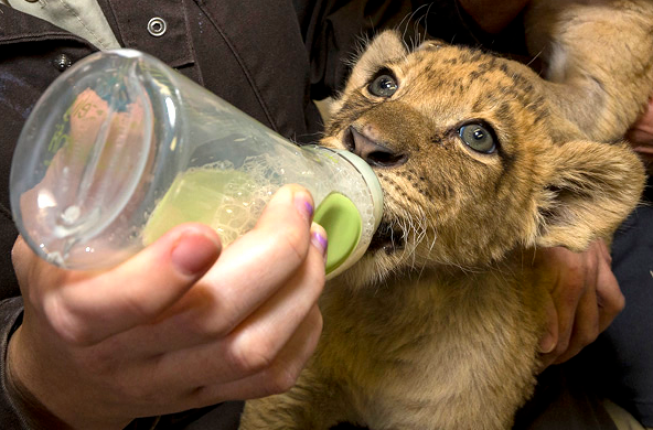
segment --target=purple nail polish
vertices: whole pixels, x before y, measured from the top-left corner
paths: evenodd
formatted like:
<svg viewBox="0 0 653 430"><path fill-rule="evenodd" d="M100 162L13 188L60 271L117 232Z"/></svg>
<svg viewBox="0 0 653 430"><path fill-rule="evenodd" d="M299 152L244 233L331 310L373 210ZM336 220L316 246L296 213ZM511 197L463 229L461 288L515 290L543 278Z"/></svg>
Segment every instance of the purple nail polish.
<svg viewBox="0 0 653 430"><path fill-rule="evenodd" d="M323 255L326 255L326 253L328 245L328 240L318 232L313 232L312 235L312 240L313 244L321 250Z"/></svg>
<svg viewBox="0 0 653 430"><path fill-rule="evenodd" d="M305 201L304 204L310 220L311 219L312 219L314 211L314 209L311 203L307 201Z"/></svg>
<svg viewBox="0 0 653 430"><path fill-rule="evenodd" d="M294 204L297 210L303 215L304 215L309 222L312 221L314 210L313 206L311 202L311 197L309 193L303 192L296 192L294 196Z"/></svg>

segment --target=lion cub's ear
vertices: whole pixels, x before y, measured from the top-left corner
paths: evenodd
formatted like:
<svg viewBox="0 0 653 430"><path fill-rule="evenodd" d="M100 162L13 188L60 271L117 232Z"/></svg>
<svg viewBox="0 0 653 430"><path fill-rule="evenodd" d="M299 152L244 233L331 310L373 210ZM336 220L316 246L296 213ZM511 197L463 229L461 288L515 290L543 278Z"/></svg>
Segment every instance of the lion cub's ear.
<svg viewBox="0 0 653 430"><path fill-rule="evenodd" d="M645 182L645 175L642 163L625 143L611 145L593 142L573 141L553 148L548 153L550 162L543 204L540 205L541 221L540 231L536 240L537 245L546 247L555 246L564 246L575 251L582 251L595 239L602 237L610 237L618 226L636 206L639 201Z"/></svg>

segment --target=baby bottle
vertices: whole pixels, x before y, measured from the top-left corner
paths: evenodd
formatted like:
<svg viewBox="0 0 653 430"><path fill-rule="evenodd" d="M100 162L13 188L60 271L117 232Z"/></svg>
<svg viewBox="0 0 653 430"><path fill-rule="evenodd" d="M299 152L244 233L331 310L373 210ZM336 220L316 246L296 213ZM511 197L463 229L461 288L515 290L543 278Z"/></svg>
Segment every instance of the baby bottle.
<svg viewBox="0 0 653 430"><path fill-rule="evenodd" d="M154 241L175 225L186 222L201 222L215 228L225 246L251 229L274 192L284 184L297 183L310 190L316 204L314 219L324 227L328 235L327 273L331 278L357 261L366 250L382 216L383 195L376 176L364 161L349 151L336 151L317 146L296 146L153 57L134 50L123 49L95 54L77 63L52 84L37 103L23 128L12 162L10 189L13 215L21 234L34 251L49 262L68 269L93 270L114 266Z"/></svg>

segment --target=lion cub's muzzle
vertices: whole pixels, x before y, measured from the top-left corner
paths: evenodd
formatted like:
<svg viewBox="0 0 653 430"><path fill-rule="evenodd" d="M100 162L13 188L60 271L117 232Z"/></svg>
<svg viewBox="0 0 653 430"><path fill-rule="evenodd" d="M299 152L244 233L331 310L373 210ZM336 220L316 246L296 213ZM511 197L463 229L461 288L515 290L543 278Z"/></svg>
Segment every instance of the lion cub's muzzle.
<svg viewBox="0 0 653 430"><path fill-rule="evenodd" d="M404 233L395 229L388 223L382 221L372 239L367 251L372 253L377 251L382 250L387 254L391 254L393 252L404 248L406 242Z"/></svg>
<svg viewBox="0 0 653 430"><path fill-rule="evenodd" d="M409 157L406 152L393 149L391 144L387 142L381 137L378 129L373 124L367 124L363 126L357 125L353 125L343 132L342 142L345 148L354 153L360 157L374 168L391 168L401 166L407 162ZM395 230L389 223L382 221L373 238L369 248L369 252L374 252L378 250L383 250L387 253L390 253L405 246L405 238L403 233Z"/></svg>
<svg viewBox="0 0 653 430"><path fill-rule="evenodd" d="M378 132L375 127L371 125L367 125L359 129L354 124L344 131L343 142L345 148L359 156L369 164L374 167L387 168L400 166L407 162L408 156L405 152L392 149L391 146L378 137Z"/></svg>

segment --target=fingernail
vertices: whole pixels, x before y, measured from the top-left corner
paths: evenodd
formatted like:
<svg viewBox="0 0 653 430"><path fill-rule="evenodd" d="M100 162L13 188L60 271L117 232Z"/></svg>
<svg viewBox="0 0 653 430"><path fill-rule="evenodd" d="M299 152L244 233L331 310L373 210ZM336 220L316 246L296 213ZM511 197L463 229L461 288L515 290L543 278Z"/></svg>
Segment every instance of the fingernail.
<svg viewBox="0 0 653 430"><path fill-rule="evenodd" d="M220 251L220 245L210 238L200 233L194 232L183 234L178 240L171 254L171 258L173 263L180 272L185 275L190 276L206 271L216 260Z"/></svg>
<svg viewBox="0 0 653 430"><path fill-rule="evenodd" d="M311 242L322 254L326 262L327 249L328 247L328 240L326 236L326 233L322 227L315 223L313 223L311 227Z"/></svg>
<svg viewBox="0 0 653 430"><path fill-rule="evenodd" d="M553 351L556 345L555 338L549 333L547 333L540 341L539 346L540 353L547 354Z"/></svg>
<svg viewBox="0 0 653 430"><path fill-rule="evenodd" d="M312 203L312 199L309 193L303 190L299 190L294 192L293 199L294 199L294 203L298 211L310 222L312 219L314 212L314 208Z"/></svg>

